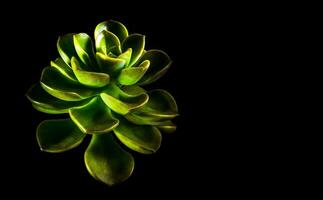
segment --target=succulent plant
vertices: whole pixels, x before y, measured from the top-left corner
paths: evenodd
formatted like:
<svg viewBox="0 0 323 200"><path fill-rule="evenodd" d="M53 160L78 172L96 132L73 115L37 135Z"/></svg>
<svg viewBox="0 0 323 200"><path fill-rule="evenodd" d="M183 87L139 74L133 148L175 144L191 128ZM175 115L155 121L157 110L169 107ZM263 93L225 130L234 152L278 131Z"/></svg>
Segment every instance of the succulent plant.
<svg viewBox="0 0 323 200"><path fill-rule="evenodd" d="M97 25L94 32L95 44L87 33L67 34L58 38L57 47L60 57L50 62L50 66L43 69L39 83L32 86L26 95L31 102L33 107L39 111L50 114L68 114L70 118L46 120L40 123L36 131L37 141L42 151L54 153L63 152L76 147L88 136L92 137L84 155L85 164L88 171L94 178L108 185L112 185L124 181L131 175L134 168L134 158L126 149L128 148L139 153L148 154L154 153L159 149L162 137L160 131L169 133L175 131L176 127L171 120L179 114L175 100L167 91L160 89L147 91L141 87L157 80L168 70L172 62L166 53L160 50L144 50L145 44L145 36L140 34L128 34L126 27L120 22L109 20Z"/></svg>

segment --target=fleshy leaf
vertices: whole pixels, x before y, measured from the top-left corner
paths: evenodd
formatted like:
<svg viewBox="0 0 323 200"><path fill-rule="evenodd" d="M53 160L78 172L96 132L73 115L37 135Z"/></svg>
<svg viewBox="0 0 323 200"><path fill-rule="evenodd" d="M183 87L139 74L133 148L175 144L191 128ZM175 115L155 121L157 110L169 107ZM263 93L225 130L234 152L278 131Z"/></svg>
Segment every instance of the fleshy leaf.
<svg viewBox="0 0 323 200"><path fill-rule="evenodd" d="M113 58L111 57L98 52L96 54L97 61L100 68L100 72L101 71L105 73L108 73L110 76L115 74L123 68L124 68L125 64L125 60L118 58Z"/></svg>
<svg viewBox="0 0 323 200"><path fill-rule="evenodd" d="M126 68L122 70L118 77L118 80L120 84L125 85L132 85L138 82L144 75L148 69L150 64L150 62L149 60L145 60L137 67Z"/></svg>
<svg viewBox="0 0 323 200"><path fill-rule="evenodd" d="M130 62L128 66L126 67L131 67L132 65L138 61L142 54L144 50L145 46L145 36L140 34L132 34L127 38L126 38L122 44L122 51L124 52L130 48L132 49L132 54Z"/></svg>
<svg viewBox="0 0 323 200"><path fill-rule="evenodd" d="M123 85L122 90L129 95L138 96L138 95L147 93L147 91L142 88L141 87L136 85L131 85L133 86L124 86Z"/></svg>
<svg viewBox="0 0 323 200"><path fill-rule="evenodd" d="M176 131L176 125L174 124L169 120L170 121L159 122L161 123L156 124L156 127L163 132L168 133L174 133L172 132Z"/></svg>
<svg viewBox="0 0 323 200"><path fill-rule="evenodd" d="M140 153L147 154L155 153L159 148L161 144L162 137L160 131L156 128L152 126L146 125L135 125L131 123L130 123L126 120L120 120L120 123L118 127L117 127L113 130L116 135L121 142L129 148Z"/></svg>
<svg viewBox="0 0 323 200"><path fill-rule="evenodd" d="M128 113L132 110L140 107L147 103L147 102L149 98L147 94L141 94L137 96L130 97L130 96L126 98L120 96L120 99L114 97L106 93L101 93L100 95L105 104L110 107L113 111L122 115L124 115Z"/></svg>
<svg viewBox="0 0 323 200"><path fill-rule="evenodd" d="M62 75L56 68L52 67L45 67L42 73L40 82L45 91L46 91L53 96L59 99L61 99L67 101L80 101L80 100L88 98L95 95L100 92L100 90L91 88L84 86L77 82L69 79Z"/></svg>
<svg viewBox="0 0 323 200"><path fill-rule="evenodd" d="M120 59L126 60L125 61L125 65L126 67L129 66L130 61L131 59L132 53L132 49L130 48L128 49L117 57Z"/></svg>
<svg viewBox="0 0 323 200"><path fill-rule="evenodd" d="M61 57L65 62L66 64L70 64L71 60L72 57L77 55L77 54L74 47L73 36L75 34L66 34L66 35L59 37L57 43L57 48L59 53Z"/></svg>
<svg viewBox="0 0 323 200"><path fill-rule="evenodd" d="M68 78L74 81L78 81L77 80L73 72L73 71L70 66L67 65L62 58L58 58L54 61L51 61L50 64L51 66L56 68L61 73Z"/></svg>
<svg viewBox="0 0 323 200"><path fill-rule="evenodd" d="M121 23L113 20L108 20L110 21L105 21L100 23L96 26L94 34L96 39L103 30L109 31L113 33L118 37L120 42L121 42L127 38L128 36L128 32L125 26Z"/></svg>
<svg viewBox="0 0 323 200"><path fill-rule="evenodd" d="M59 119L55 120L46 120L40 123L37 129L37 140L40 147L42 151L54 153L64 152L76 147L84 140L85 134L80 131L70 119Z"/></svg>
<svg viewBox="0 0 323 200"><path fill-rule="evenodd" d="M110 80L110 76L108 74L96 72L90 72L83 70L80 66L80 64L75 57L73 57L71 62L72 68L79 82L87 86L94 87L102 87L108 84Z"/></svg>
<svg viewBox="0 0 323 200"><path fill-rule="evenodd" d="M111 52L118 55L121 53L121 45L119 40L117 36L111 32L109 31L103 30L98 36L96 39L95 43L96 47L96 51L99 52L104 53L102 54L108 55L109 52Z"/></svg>
<svg viewBox="0 0 323 200"><path fill-rule="evenodd" d="M136 124L140 124L145 125L145 124L156 125L161 122L167 120L174 118L174 117L178 116L178 109L176 103L174 99L168 92L164 90L159 89L157 90L153 90L148 92L149 97L149 101L143 106L137 109L125 116L128 120Z"/></svg>
<svg viewBox="0 0 323 200"><path fill-rule="evenodd" d="M34 84L29 90L26 95L28 99L32 102L33 107L38 110L49 114L56 114L67 113L70 108L81 106L88 102L88 100L77 101L73 102L69 102L58 99L47 93L40 85L41 84Z"/></svg>
<svg viewBox="0 0 323 200"><path fill-rule="evenodd" d="M144 54L140 60L140 61L149 60L150 62L150 67L142 78L138 83L140 85L146 85L151 83L157 80L165 74L169 68L172 62L168 55L164 52L159 50L149 50Z"/></svg>
<svg viewBox="0 0 323 200"><path fill-rule="evenodd" d="M110 186L124 181L129 178L133 171L135 163L133 157L129 153L122 149L119 145L115 140L112 134L102 134L98 135L93 135L93 136L84 156L86 167L90 174L96 179Z"/></svg>
<svg viewBox="0 0 323 200"><path fill-rule="evenodd" d="M76 34L73 36L75 49L80 59L86 66L87 67L86 70L96 70L95 56L93 44L91 38L85 33L78 33L80 34Z"/></svg>
<svg viewBox="0 0 323 200"><path fill-rule="evenodd" d="M101 97L95 97L87 104L81 107L70 109L69 113L71 118L81 131L88 134L95 134L106 133L110 131L114 128L119 125L119 120L115 119L111 114L111 110L104 104L100 98Z"/></svg>

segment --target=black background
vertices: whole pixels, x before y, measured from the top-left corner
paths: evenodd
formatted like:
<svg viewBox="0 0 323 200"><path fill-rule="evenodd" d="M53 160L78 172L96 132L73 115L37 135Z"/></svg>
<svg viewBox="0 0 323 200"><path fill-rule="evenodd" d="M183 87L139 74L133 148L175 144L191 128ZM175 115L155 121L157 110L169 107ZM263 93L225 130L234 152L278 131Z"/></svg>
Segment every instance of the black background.
<svg viewBox="0 0 323 200"><path fill-rule="evenodd" d="M92 1L83 4L79 2L71 6L59 2L23 5L19 4L19 10L13 6L9 8L9 14L3 14L2 42L5 48L2 61L1 81L3 88L2 109L6 113L2 133L2 153L1 164L6 190L13 189L21 191L28 196L57 197L92 195L102 195L106 198L118 197L151 198L166 196L198 194L201 198L205 196L254 194L254 192L267 188L266 181L275 167L262 160L267 155L259 149L267 143L254 132L266 132L268 127L259 128L261 121L258 117L257 101L262 96L256 95L262 88L254 88L254 66L260 64L261 57L266 53L258 47L269 41L270 30L263 27L266 22L261 16L262 8L256 13L249 10L247 5L225 5L188 3L177 5L173 2L138 2L134 5L125 3L115 4L108 2L101 3ZM180 115L175 121L179 128L174 134L164 135L161 149L155 155L141 155L133 152L136 163L134 173L126 182L112 187L108 187L94 180L86 171L83 161L83 153L87 145L88 139L78 148L62 154L52 154L41 152L36 143L35 133L37 125L44 119L63 117L43 114L34 110L24 95L31 85L39 80L42 69L58 56L56 48L56 40L61 35L73 32L85 32L92 35L97 23L109 19L118 20L125 24L130 33L140 33L146 35L146 49L161 49L167 52L173 61L173 65L165 76L147 88L163 88L173 94L178 104ZM262 79L263 73L258 74L256 79ZM262 64L268 64L266 59Z"/></svg>

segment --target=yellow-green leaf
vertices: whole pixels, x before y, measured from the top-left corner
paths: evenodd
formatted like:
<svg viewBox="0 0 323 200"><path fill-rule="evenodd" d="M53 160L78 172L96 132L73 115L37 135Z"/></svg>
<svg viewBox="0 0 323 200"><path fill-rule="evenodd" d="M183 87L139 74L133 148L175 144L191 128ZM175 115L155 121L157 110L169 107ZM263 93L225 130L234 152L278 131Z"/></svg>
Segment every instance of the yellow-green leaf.
<svg viewBox="0 0 323 200"><path fill-rule="evenodd" d="M122 70L118 77L118 82L123 85L132 85L138 82L144 75L148 69L150 64L150 62L149 60L145 60L137 67L126 68Z"/></svg>
<svg viewBox="0 0 323 200"><path fill-rule="evenodd" d="M109 31L103 30L98 36L95 41L96 49L96 51L102 53L106 55L108 55L109 52L111 52L114 54L119 55L121 52L121 45L119 40L117 36L111 32Z"/></svg>
<svg viewBox="0 0 323 200"><path fill-rule="evenodd" d="M108 74L104 73L95 72L91 72L83 70L80 66L80 64L75 57L73 57L71 63L74 73L79 82L87 86L99 88L100 87L106 86L109 82L110 81L110 77Z"/></svg>

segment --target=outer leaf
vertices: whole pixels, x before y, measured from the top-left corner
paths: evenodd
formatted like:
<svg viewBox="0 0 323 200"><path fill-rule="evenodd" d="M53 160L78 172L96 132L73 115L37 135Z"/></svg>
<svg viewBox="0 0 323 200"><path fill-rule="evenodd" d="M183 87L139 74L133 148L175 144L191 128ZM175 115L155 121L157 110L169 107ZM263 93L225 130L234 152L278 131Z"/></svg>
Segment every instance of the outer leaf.
<svg viewBox="0 0 323 200"><path fill-rule="evenodd" d="M174 124L169 120L170 121L166 121L156 124L156 127L163 132L168 133L174 133L172 132L176 131L176 125Z"/></svg>
<svg viewBox="0 0 323 200"><path fill-rule="evenodd" d="M165 52L158 50L149 50L144 54L140 60L140 61L149 60L150 62L150 66L149 68L138 84L141 85L146 85L151 83L157 80L165 74L169 68L172 62L169 57Z"/></svg>
<svg viewBox="0 0 323 200"><path fill-rule="evenodd" d="M68 110L71 108L80 106L88 102L88 100L77 101L73 102L69 102L58 99L47 93L40 85L41 84L34 84L29 90L26 95L28 99L32 102L34 108L42 112L53 114L68 113Z"/></svg>
<svg viewBox="0 0 323 200"><path fill-rule="evenodd" d="M123 85L122 90L129 95L135 96L139 96L138 95L147 93L147 91L142 88L141 87L136 85L131 85L133 86L124 86Z"/></svg>
<svg viewBox="0 0 323 200"><path fill-rule="evenodd" d="M94 135L86 151L84 156L85 162L87 169L92 176L96 179L108 185L113 185L121 182L126 180L132 173L134 168L134 160L132 156L127 152L120 147L116 142L112 134L102 134L98 135Z"/></svg>
<svg viewBox="0 0 323 200"><path fill-rule="evenodd" d="M128 49L123 53L118 56L119 59L121 59L125 60L125 65L126 67L129 66L130 61L131 59L132 53L132 49L130 48Z"/></svg>
<svg viewBox="0 0 323 200"><path fill-rule="evenodd" d="M118 58L113 58L111 57L98 52L96 54L97 61L101 71L105 73L107 73L111 76L112 76L118 72L123 68L124 68L125 64L125 60Z"/></svg>
<svg viewBox="0 0 323 200"><path fill-rule="evenodd" d="M135 125L131 123L127 122L127 120L121 120L119 126L114 129L114 132L120 141L125 145L131 149L140 153L147 154L155 153L159 148L161 144L162 137L160 131L156 128L152 126L140 125Z"/></svg>
<svg viewBox="0 0 323 200"><path fill-rule="evenodd" d="M66 151L76 147L82 142L85 136L74 124L70 119L60 119L56 120L46 120L39 124L37 131L37 140L40 147L42 151L44 151L53 153L57 153Z"/></svg>
<svg viewBox="0 0 323 200"><path fill-rule="evenodd" d="M101 93L100 95L105 104L110 107L113 111L122 115L124 115L128 113L132 110L140 107L147 103L147 102L149 98L147 94L140 94L139 96L124 98L121 100L118 99L106 93Z"/></svg>
<svg viewBox="0 0 323 200"><path fill-rule="evenodd" d="M70 66L67 65L62 58L58 58L54 61L51 61L50 64L51 66L56 68L61 73L68 78L74 81L78 81L77 80L73 72L73 71Z"/></svg>
<svg viewBox="0 0 323 200"><path fill-rule="evenodd" d="M117 36L111 32L109 31L103 30L98 36L96 39L95 43L96 45L96 51L99 52L104 53L102 54L108 55L109 52L111 52L118 55L121 53L121 45L119 40Z"/></svg>
<svg viewBox="0 0 323 200"><path fill-rule="evenodd" d="M46 91L53 96L60 99L67 101L80 101L80 100L88 98L95 95L100 92L100 90L89 88L67 78L60 73L56 68L52 67L45 67L42 73L40 82L45 91Z"/></svg>
<svg viewBox="0 0 323 200"><path fill-rule="evenodd" d="M108 84L110 80L110 76L108 74L95 72L90 72L86 71L81 68L79 63L75 57L73 57L71 62L72 68L79 82L87 86L94 87L102 87Z"/></svg>
<svg viewBox="0 0 323 200"><path fill-rule="evenodd" d="M114 128L119 125L119 120L115 119L111 114L111 110L104 104L100 98L101 97L95 97L87 104L81 107L77 108L70 109L69 113L71 118L81 131L87 134L95 134L106 133L110 131Z"/></svg>
<svg viewBox="0 0 323 200"><path fill-rule="evenodd" d="M120 42L121 42L127 38L128 36L128 32L125 26L121 23L116 21L110 20L109 21L105 21L100 23L96 26L94 36L95 34L95 39L97 38L100 33L104 30L109 31L113 33L119 38Z"/></svg>
<svg viewBox="0 0 323 200"><path fill-rule="evenodd" d="M145 125L143 124L158 125L160 122L171 119L177 116L178 116L178 109L176 103L174 99L167 91L158 89L159 90L153 90L149 92L148 93L149 97L149 101L143 106L139 108L125 116L128 120L136 124L140 124Z"/></svg>
<svg viewBox="0 0 323 200"><path fill-rule="evenodd" d="M140 34L132 34L127 38L126 38L122 44L122 51L124 52L130 48L132 49L132 54L130 62L128 66L129 67L130 67L139 60L144 50L145 46L145 36Z"/></svg>
<svg viewBox="0 0 323 200"><path fill-rule="evenodd" d="M77 53L77 54L81 60L86 66L87 68L86 67L87 70L96 69L95 56L93 45L91 38L85 33L78 33L80 34L75 34L73 37L75 49Z"/></svg>
<svg viewBox="0 0 323 200"><path fill-rule="evenodd" d="M65 62L66 64L70 64L71 60L72 57L77 55L77 54L74 47L73 36L75 34L67 34L63 36L58 38L57 44L57 48L59 53L61 57Z"/></svg>
<svg viewBox="0 0 323 200"><path fill-rule="evenodd" d="M149 60L145 60L137 67L127 68L123 69L119 75L118 78L119 83L123 85L132 85L138 82L144 75L148 69L150 64L150 62Z"/></svg>

